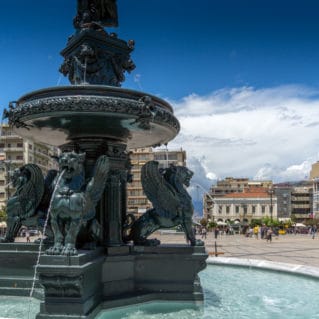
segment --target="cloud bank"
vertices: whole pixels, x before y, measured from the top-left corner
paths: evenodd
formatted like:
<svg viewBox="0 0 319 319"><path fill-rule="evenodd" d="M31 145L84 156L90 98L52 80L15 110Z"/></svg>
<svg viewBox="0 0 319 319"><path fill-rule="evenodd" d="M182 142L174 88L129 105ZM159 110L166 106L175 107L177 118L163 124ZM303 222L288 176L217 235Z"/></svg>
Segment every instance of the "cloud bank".
<svg viewBox="0 0 319 319"><path fill-rule="evenodd" d="M168 145L169 149L182 148L187 151L188 166L195 171L194 181L208 188L214 179L221 179L228 176L239 177L248 177L254 179L271 179L276 182L308 179L311 164L318 160L319 133L319 89L291 85L262 89L256 89L252 87L233 88L218 90L207 96L201 96L194 94L186 97L180 101L170 101L174 107L176 116L179 120L181 125L181 133Z"/></svg>

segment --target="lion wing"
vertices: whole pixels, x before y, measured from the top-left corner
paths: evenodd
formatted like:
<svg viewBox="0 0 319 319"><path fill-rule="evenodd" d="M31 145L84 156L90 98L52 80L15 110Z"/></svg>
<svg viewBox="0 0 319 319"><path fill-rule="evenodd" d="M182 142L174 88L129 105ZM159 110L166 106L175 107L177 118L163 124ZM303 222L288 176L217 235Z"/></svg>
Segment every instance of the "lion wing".
<svg viewBox="0 0 319 319"><path fill-rule="evenodd" d="M24 212L22 213L23 217L30 217L34 214L36 209L41 201L42 197L44 193L44 180L43 175L41 169L37 165L33 164L25 164L21 169L27 177L27 181L21 188L18 195L19 199L20 199L21 207L24 208Z"/></svg>
<svg viewBox="0 0 319 319"><path fill-rule="evenodd" d="M90 198L95 207L97 203L100 199L105 188L105 187L110 166L108 157L105 155L101 155L98 159L96 163L93 176L88 184L86 189L86 193Z"/></svg>
<svg viewBox="0 0 319 319"><path fill-rule="evenodd" d="M175 218L179 214L180 206L180 200L177 193L172 186L165 179L160 173L158 167L159 163L156 161L149 161L142 167L141 172L141 179L143 190L147 197L151 202L156 211L160 216L170 218Z"/></svg>

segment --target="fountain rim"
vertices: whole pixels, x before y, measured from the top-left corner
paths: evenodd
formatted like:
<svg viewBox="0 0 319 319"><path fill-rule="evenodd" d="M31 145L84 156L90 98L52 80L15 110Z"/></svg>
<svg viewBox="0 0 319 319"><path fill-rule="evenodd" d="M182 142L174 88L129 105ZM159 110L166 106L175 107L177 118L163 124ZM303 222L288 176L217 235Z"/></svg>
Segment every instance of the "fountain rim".
<svg viewBox="0 0 319 319"><path fill-rule="evenodd" d="M32 101L38 99L56 96L71 96L69 95L78 96L95 96L106 97L123 98L132 99L137 101L146 96L151 98L152 102L168 111L173 114L174 112L173 107L166 101L154 95L140 91L125 88L103 85L79 84L81 85L70 85L50 87L45 88L29 92L21 96L16 102L18 106Z"/></svg>
<svg viewBox="0 0 319 319"><path fill-rule="evenodd" d="M285 273L290 275L301 276L311 278L315 280L319 280L319 269L318 267L287 263L274 261L254 259L248 259L232 257L210 257L206 261L208 266L210 265L215 266L219 266L240 267L258 270L271 271Z"/></svg>

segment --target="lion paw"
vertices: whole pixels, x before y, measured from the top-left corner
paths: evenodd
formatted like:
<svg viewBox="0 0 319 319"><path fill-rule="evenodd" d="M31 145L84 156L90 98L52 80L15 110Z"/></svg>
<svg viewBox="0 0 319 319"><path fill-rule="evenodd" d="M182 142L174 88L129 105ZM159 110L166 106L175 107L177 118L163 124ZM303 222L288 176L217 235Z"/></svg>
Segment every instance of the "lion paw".
<svg viewBox="0 0 319 319"><path fill-rule="evenodd" d="M69 244L62 250L61 255L68 256L74 256L78 254L77 250L73 245L69 245Z"/></svg>
<svg viewBox="0 0 319 319"><path fill-rule="evenodd" d="M63 248L62 244L58 243L60 244L55 244L54 246L49 248L49 249L46 250L46 254L51 255L60 255Z"/></svg>
<svg viewBox="0 0 319 319"><path fill-rule="evenodd" d="M160 245L160 241L158 239L154 238L155 239L148 239L140 240L136 242L134 242L135 245L144 246L156 246Z"/></svg>

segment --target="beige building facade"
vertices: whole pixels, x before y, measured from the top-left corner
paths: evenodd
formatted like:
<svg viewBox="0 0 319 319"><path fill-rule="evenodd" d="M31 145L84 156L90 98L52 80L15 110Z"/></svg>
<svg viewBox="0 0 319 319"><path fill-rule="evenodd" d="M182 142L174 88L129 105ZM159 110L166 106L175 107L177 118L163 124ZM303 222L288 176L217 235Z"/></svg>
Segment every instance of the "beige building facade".
<svg viewBox="0 0 319 319"><path fill-rule="evenodd" d="M224 221L228 219L233 220L238 219L239 215L238 214L240 210L239 205L240 200L244 205L247 205L246 192L254 190L254 194L258 194L264 198L265 191L270 202L275 198L272 188L273 184L271 180L259 181L250 180L247 178L238 178L228 177L223 180L217 182L217 184L212 186L209 193L204 194L203 201L203 217L211 220L216 218ZM267 209L261 208L264 204L257 209L257 207L253 208L255 206L258 196L253 194L254 198L245 210L254 211L262 211L264 215ZM231 196L231 194L235 194L235 198L241 198L234 200L234 204L229 204ZM230 215L235 209L236 213ZM252 192L249 193L252 197ZM243 212L244 208L242 208Z"/></svg>
<svg viewBox="0 0 319 319"><path fill-rule="evenodd" d="M315 162L317 163L312 164L312 168L310 172L310 182L312 183L313 193L312 213L311 217L312 216L314 218L319 218L319 162Z"/></svg>
<svg viewBox="0 0 319 319"><path fill-rule="evenodd" d="M16 134L8 125L3 125L1 130L0 141L0 206L5 206L8 197L10 197L15 191L10 185L10 171L12 171L16 168L23 166L24 164L31 163L37 164L41 169L45 177L48 170L53 169L57 169L57 163L51 156L58 156L58 149L48 145L36 143L30 140L24 139Z"/></svg>
<svg viewBox="0 0 319 319"><path fill-rule="evenodd" d="M237 221L246 224L250 223L254 219L261 219L265 217L276 219L277 217L277 197L270 193L268 188L248 186L241 192L234 192L222 195L213 199L212 204L208 210L207 219L218 222L233 222Z"/></svg>

